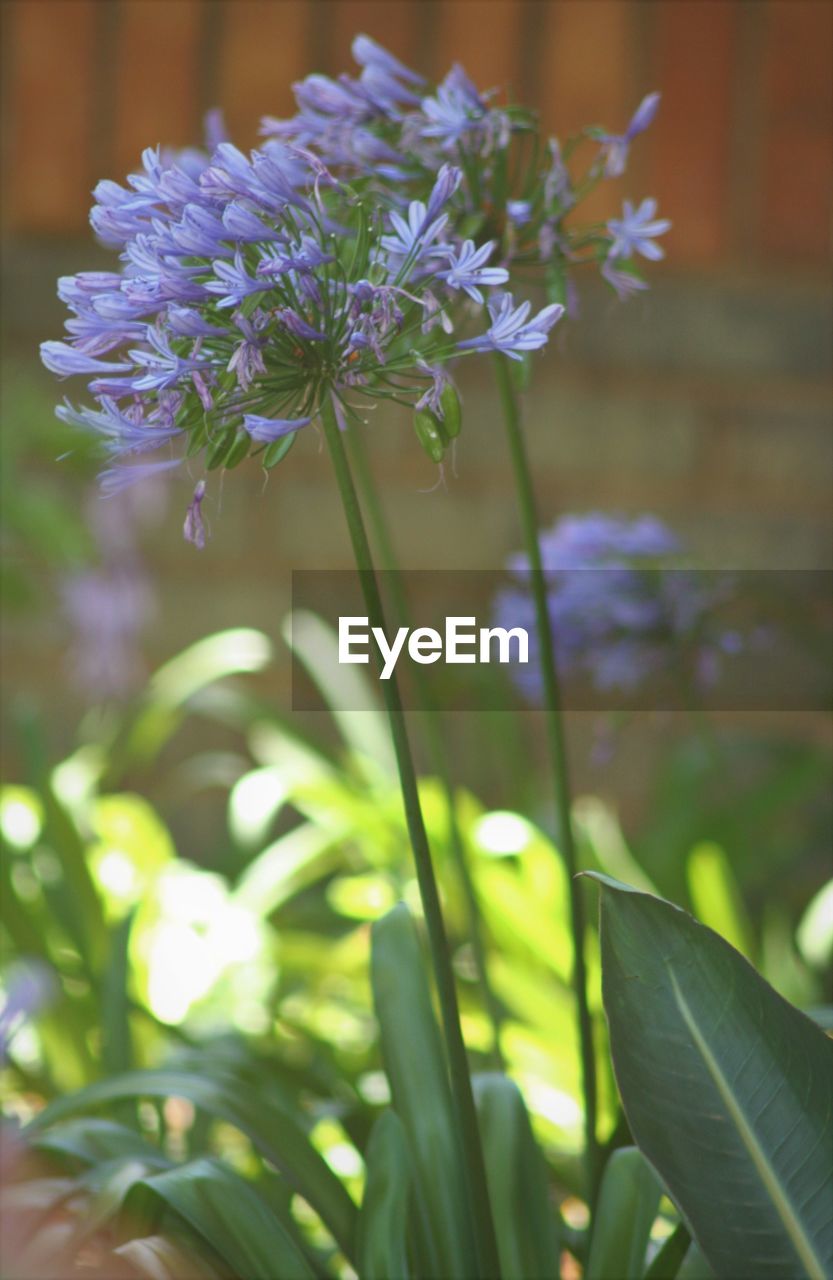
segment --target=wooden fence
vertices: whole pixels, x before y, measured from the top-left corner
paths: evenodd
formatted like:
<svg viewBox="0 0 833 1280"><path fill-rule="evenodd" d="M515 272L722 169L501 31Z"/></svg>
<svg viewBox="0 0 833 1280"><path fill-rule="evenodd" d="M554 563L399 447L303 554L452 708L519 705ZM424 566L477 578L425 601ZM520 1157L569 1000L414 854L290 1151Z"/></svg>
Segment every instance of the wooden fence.
<svg viewBox="0 0 833 1280"><path fill-rule="evenodd" d="M457 0L5 0L3 53L5 207L7 231L13 235L64 236L83 233L91 188L99 176L119 177L135 166L142 147L159 142L181 145L198 139L202 114L210 105L223 104L234 138L247 146L255 141L259 116L291 111L291 82L314 68L332 73L350 67L350 39L364 30L434 77L459 58L480 85L501 85L540 108L548 125L562 136L593 120L621 129L643 93L657 87L665 95L660 117L634 157L632 189L653 192L676 224L668 245L675 262L701 266L779 262L814 266L829 254L831 218L833 6L820 0Z"/></svg>

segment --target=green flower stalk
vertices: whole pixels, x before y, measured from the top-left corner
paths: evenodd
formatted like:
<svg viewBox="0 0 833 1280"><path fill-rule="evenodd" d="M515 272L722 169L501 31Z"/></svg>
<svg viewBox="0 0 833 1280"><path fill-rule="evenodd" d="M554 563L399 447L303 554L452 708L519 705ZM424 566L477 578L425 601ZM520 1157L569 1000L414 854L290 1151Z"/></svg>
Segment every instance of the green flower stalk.
<svg viewBox="0 0 833 1280"><path fill-rule="evenodd" d="M396 676L384 682L384 698L391 729L409 835L413 853L434 966L453 1091L462 1138L470 1207L483 1277L499 1277L497 1246L491 1212L484 1160L464 1041L462 1035L454 976L435 874L419 799L417 779ZM345 514L370 625L385 630L384 612L364 522L335 413L325 404L321 419Z"/></svg>

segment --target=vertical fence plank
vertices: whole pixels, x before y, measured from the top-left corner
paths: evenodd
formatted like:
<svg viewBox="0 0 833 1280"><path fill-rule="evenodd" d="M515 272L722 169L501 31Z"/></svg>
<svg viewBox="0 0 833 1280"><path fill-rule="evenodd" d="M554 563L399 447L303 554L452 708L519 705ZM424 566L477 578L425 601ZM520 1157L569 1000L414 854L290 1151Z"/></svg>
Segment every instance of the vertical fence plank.
<svg viewBox="0 0 833 1280"><path fill-rule="evenodd" d="M513 98L523 99L523 87L519 82L521 33L525 5L517 0L445 0L435 7L439 60L443 75L454 62L460 61L479 89L511 88Z"/></svg>
<svg viewBox="0 0 833 1280"><path fill-rule="evenodd" d="M796 0L769 5L765 74L767 114L764 154L762 250L793 258L823 257L830 250L833 209L833 186L830 179L830 157L833 128L833 8L825 4Z"/></svg>
<svg viewBox="0 0 833 1280"><path fill-rule="evenodd" d="M11 41L11 83L8 91L11 132L8 157L12 177L7 185L6 212L10 230L44 233L77 232L85 227L92 183L91 138L93 99L94 0L40 0L36 4L6 0L6 38Z"/></svg>
<svg viewBox="0 0 833 1280"><path fill-rule="evenodd" d="M623 128L634 106L637 89L633 82L634 51L636 36L634 6L613 0L599 0L591 4L560 3L544 6L537 78L543 123L562 140L587 125L601 124L614 132ZM582 207L588 218L594 220L610 216L619 205L619 189L606 184L594 192Z"/></svg>
<svg viewBox="0 0 833 1280"><path fill-rule="evenodd" d="M200 142L198 71L200 0L168 0L160 4L139 0L119 0L116 38L117 62L114 152L115 178L136 168L142 151L146 146L194 146Z"/></svg>
<svg viewBox="0 0 833 1280"><path fill-rule="evenodd" d="M295 112L291 84L309 71L308 51L313 8L310 3L277 3L273 0L226 0L223 12L219 75L219 104L223 106L233 141L245 148L256 143L259 120L264 115L286 116Z"/></svg>
<svg viewBox="0 0 833 1280"><path fill-rule="evenodd" d="M739 11L737 5L699 0L678 0L674 4L657 6L657 86L663 93L662 106L655 125L653 153L656 163L654 193L660 200L662 213L672 219L674 225L667 242L676 261L718 260L728 252L730 232L729 179L733 71Z"/></svg>
<svg viewBox="0 0 833 1280"><path fill-rule="evenodd" d="M336 74L346 71L352 74L357 70L350 53L351 40L358 34L365 34L375 39L407 64L425 73L425 68L417 64L419 49L419 28L422 22L432 22L436 4L410 0L342 0L332 7L332 26L329 53L329 73Z"/></svg>

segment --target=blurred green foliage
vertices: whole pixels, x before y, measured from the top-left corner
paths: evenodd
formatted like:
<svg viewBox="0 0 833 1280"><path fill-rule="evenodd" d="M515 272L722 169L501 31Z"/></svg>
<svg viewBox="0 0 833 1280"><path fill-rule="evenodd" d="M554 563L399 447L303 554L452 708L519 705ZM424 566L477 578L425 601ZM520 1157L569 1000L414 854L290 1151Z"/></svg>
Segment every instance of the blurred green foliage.
<svg viewBox="0 0 833 1280"><path fill-rule="evenodd" d="M91 1248L128 1276L265 1275L255 1239L285 1259L283 1275L352 1274L348 1239L361 1242L363 1276L381 1275L402 1240L395 1225L412 1183L367 1172L391 1167L402 1138L384 1117L391 1093L407 1132L407 1098L418 1092L409 1152L440 1095L426 1084L426 1035L401 989L404 960L385 959L383 931L374 946L375 1007L369 979L371 931L402 901L419 917L419 900L384 722L376 712L333 713L339 737L320 742L277 713L247 679L273 662L272 644L260 632L241 629L207 637L160 668L133 703L86 717L74 752L55 766L44 751L42 726L30 716L19 728L29 778L2 791L4 991L8 1009L28 989L10 1032L4 1081L12 1115L26 1122L47 1102L54 1121L23 1154L5 1202L28 1217L23 1275L39 1275L32 1224L39 1221L57 1250ZM567 1249L588 1263L582 1228L581 1096L570 972L573 962L565 872L550 835L517 810L493 810L468 790L456 791L455 805L483 918L490 977L501 1007L501 1049L509 1079L494 1072L491 1037L466 936L466 906L452 854L447 805L441 785L425 777L420 788L459 978L464 1027L474 1066L493 1194L509 1276L542 1274L535 1248ZM656 803L631 846L611 809L595 797L581 799L574 810L583 866L682 901L750 958L777 989L801 1006L824 1006L833 938L829 886L808 895L812 858L797 898L767 899L758 891L779 874L782 854L772 831L809 806L827 777L824 751L740 739L720 746L750 761L729 798L725 770L691 741L667 763ZM676 1214L641 1174L635 1151L620 1167L643 1216L609 1232L624 1231L638 1260L685 1250ZM212 835L210 858L179 856L165 811L187 794L198 807L208 785L224 794L222 829ZM628 1141L611 1071L596 941L588 953L602 1098L600 1135L610 1151ZM327 686L327 634L307 618L294 637L324 694L338 707L339 691ZM155 799L143 782L180 738L208 743L178 763ZM453 1253L451 1225L445 1259L430 1261L429 1238L417 1232L407 1249L429 1250L419 1265L465 1275L465 1259ZM765 812L755 849L745 849L737 813ZM110 1118L73 1118L88 1087ZM519 1238L526 1213L551 1225ZM597 1236L588 1274L599 1274L605 1243ZM219 728L231 748L218 757L209 736ZM434 1149L412 1176L428 1185ZM364 1223L354 1238L355 1205L361 1203ZM378 984L396 971L388 997ZM561 1244L539 1245L551 1228ZM222 1206L240 1204L231 1221Z"/></svg>
<svg viewBox="0 0 833 1280"><path fill-rule="evenodd" d="M20 610L44 605L43 582L55 573L87 562L92 550L90 534L78 505L78 479L95 476L95 459L90 456L89 441L55 417L54 388L37 367L5 357L0 367L3 389L4 430L0 434L0 567L0 595L7 610ZM72 492L67 485L68 477L75 483ZM62 468L52 465L60 457Z"/></svg>

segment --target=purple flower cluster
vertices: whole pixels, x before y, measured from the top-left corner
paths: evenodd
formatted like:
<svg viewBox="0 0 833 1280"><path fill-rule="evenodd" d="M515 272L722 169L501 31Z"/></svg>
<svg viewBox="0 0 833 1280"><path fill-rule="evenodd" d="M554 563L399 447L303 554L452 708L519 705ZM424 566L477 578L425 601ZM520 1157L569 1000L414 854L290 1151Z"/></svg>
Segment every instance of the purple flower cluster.
<svg viewBox="0 0 833 1280"><path fill-rule="evenodd" d="M518 105L500 105L495 91L481 92L457 63L438 85L432 85L368 37L359 35L353 43L353 56L361 68L358 78L343 73L335 80L315 73L294 86L299 112L289 120L265 119L261 127L265 135L315 150L331 170L347 180L383 186L386 200L402 203L425 189L444 162L452 159L462 178L447 215L461 238L471 239L471 254L495 240L501 263L542 271L556 301L563 291L562 274L581 263L599 263L602 276L623 298L645 286L631 262L634 251L652 259L661 256L652 238L669 228L667 220L654 221L655 202L644 202L636 212L627 204L622 220L589 231L563 220L599 182L624 175L632 142L653 123L661 96L655 92L644 97L622 135L591 126L562 147L556 138L542 139L536 114ZM583 173L572 174L567 162L587 142L594 148Z"/></svg>
<svg viewBox="0 0 833 1280"><path fill-rule="evenodd" d="M234 467L253 452L269 470L329 401L343 426L358 421L369 398L388 399L412 406L438 405L451 359L491 351L517 359L544 346L567 297L565 269L595 260L620 295L645 286L634 273L632 256L661 257L653 238L668 228L649 200L606 227L585 233L563 227L564 217L596 182L623 169L630 141L647 126L656 109L656 95L645 100L621 138L590 130L563 149L553 138L544 146L533 114L480 92L458 65L437 85L430 84L365 35L353 41L358 77L311 75L294 87L299 111L290 120L265 119L263 144L246 155L228 141L216 116L209 121L206 150L169 153L149 148L125 186L106 180L97 186L90 220L101 241L119 252L118 270L80 273L59 281L59 294L70 310L65 340L43 343L42 360L56 375L86 378L92 405L62 404L59 417L94 432L105 454L104 491L115 494L137 479L170 471L189 457L209 470ZM500 289L521 267L542 266L552 298L538 314ZM573 178L564 157L589 139L596 150L585 177ZM202 546L202 476L185 524L185 537ZM471 318L488 303L487 328L471 337Z"/></svg>
<svg viewBox="0 0 833 1280"><path fill-rule="evenodd" d="M736 633L714 632L709 626L724 589L689 568L681 567L682 545L672 531L658 519L647 515L631 520L596 513L565 517L539 537L558 669L564 675L588 676L597 692L633 692L654 676L678 672L682 663L689 663L692 680L712 678L718 654L737 649ZM540 665L535 650L534 606L528 587L530 572L526 557L518 554L508 564L515 584L499 593L495 611L501 627L523 626L530 636L530 664L512 670L520 690L534 704L543 699Z"/></svg>
<svg viewBox="0 0 833 1280"><path fill-rule="evenodd" d="M272 139L247 156L223 139L209 155L163 158L157 150L145 151L142 170L121 187L111 182L99 184L91 220L101 239L120 250L120 271L87 272L60 281L59 293L70 309L66 340L43 343L42 360L56 375L86 377L94 405L78 408L67 402L57 410L61 419L94 431L108 459L102 485L111 494L137 479L173 468L187 456L203 455L206 469L234 467L254 448L267 468L282 458L297 431L311 423L330 397L344 422L356 419L355 394L415 404L436 381L436 370L453 357L486 350L523 351L542 344L555 317L551 308L509 335L490 329L472 344L453 337L473 302L484 303L483 289L507 283L507 269L487 265L494 246L453 239L446 207L461 181L460 170L443 162L423 200L413 199L400 211L349 188L306 148ZM204 537L200 514L204 486L189 511L185 536L200 546Z"/></svg>

